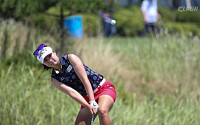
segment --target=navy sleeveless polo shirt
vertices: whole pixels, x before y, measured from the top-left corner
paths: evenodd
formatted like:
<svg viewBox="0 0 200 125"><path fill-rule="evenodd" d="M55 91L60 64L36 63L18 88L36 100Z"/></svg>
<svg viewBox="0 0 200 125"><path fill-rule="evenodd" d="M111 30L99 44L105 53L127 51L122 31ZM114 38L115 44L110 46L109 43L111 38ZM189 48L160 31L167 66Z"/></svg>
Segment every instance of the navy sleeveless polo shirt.
<svg viewBox="0 0 200 125"><path fill-rule="evenodd" d="M54 68L52 71L51 77L57 80L74 89L78 92L83 96L86 96L87 94L83 84L75 72L73 67L69 61L68 56L69 55L64 55L66 56L59 57L62 67L61 71L57 72ZM95 72L85 65L83 64L84 67L87 74L89 80L92 86L93 91L95 90L103 79L103 76L100 74L96 72Z"/></svg>

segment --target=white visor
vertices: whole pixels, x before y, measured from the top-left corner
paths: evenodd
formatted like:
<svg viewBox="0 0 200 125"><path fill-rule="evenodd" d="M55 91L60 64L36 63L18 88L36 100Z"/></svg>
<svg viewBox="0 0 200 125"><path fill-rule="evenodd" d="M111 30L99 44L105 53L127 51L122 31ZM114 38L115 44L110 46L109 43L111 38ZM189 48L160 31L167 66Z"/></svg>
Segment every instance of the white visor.
<svg viewBox="0 0 200 125"><path fill-rule="evenodd" d="M37 58L39 61L40 62L43 64L44 62L44 58L48 55L52 53L53 51L51 47L44 47L43 49L38 52Z"/></svg>

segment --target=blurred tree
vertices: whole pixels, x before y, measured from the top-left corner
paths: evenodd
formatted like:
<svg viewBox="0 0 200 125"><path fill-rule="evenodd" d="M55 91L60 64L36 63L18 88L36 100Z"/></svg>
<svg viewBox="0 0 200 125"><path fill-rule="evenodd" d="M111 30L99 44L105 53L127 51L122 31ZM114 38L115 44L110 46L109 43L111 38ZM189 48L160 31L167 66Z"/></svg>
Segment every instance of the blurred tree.
<svg viewBox="0 0 200 125"><path fill-rule="evenodd" d="M33 13L43 12L44 11L50 7L55 5L58 1L59 0L0 0L0 16L6 18L8 18L13 17L17 19L22 18L29 15Z"/></svg>
<svg viewBox="0 0 200 125"><path fill-rule="evenodd" d="M104 9L109 8L110 5L104 1L102 0L0 0L0 17L5 18L14 18L17 20L23 20L32 15L34 15L35 18L39 17L40 19L40 14L38 13L42 13L47 15L52 16L59 18L60 32L61 43L61 47L65 46L64 45L64 28L63 24L64 18L65 17L72 15L76 13L90 13L99 14L98 11ZM56 7L59 8L59 12L56 14L47 12L48 9L52 7ZM64 15L65 10L66 11L68 12L67 15ZM34 21L32 20L31 20L32 22Z"/></svg>
<svg viewBox="0 0 200 125"><path fill-rule="evenodd" d="M109 6L105 1L101 0L64 0L60 3L62 3L61 6L62 4L63 8L69 10L71 14L79 12L86 13L95 13L102 9L107 8Z"/></svg>
<svg viewBox="0 0 200 125"><path fill-rule="evenodd" d="M0 0L0 16L4 18L9 18L11 17L16 19L20 19L24 17L26 17L32 14L45 12L48 9L53 6L59 6L64 10L62 11L66 10L69 11L69 15L71 15L75 13L95 13L102 9L107 8L108 8L109 5L105 2L101 0L61 0L63 1L57 0Z"/></svg>

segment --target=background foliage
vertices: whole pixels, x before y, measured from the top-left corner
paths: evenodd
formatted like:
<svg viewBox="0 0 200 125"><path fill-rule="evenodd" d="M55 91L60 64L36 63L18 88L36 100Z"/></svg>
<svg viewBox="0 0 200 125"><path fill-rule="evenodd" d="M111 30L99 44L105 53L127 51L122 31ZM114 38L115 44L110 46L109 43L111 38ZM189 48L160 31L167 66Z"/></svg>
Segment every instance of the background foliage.
<svg viewBox="0 0 200 125"><path fill-rule="evenodd" d="M123 8L118 5L118 3L113 2L109 3L98 0L93 1L89 0L70 0L72 1L64 0L60 1L52 0L8 0L1 0L0 3L1 4L0 9L0 16L4 18L13 18L17 20L22 20L28 24L32 26L36 26L48 31L54 31L58 32L60 29L60 20L61 8L63 8L65 19L69 16L76 15L78 14L83 16L84 21L83 21L85 36L97 36L101 34L102 28L99 28L102 26L101 22L100 13L101 11L108 12L111 10L115 13L113 15L117 22L116 26L117 28L117 35L122 36L140 36L143 30L143 19L140 8L140 4L134 6L130 6ZM186 11L182 12L174 10L169 10L159 6L158 10L162 17L158 24L158 28L163 32L172 34L175 32L181 36L183 35L195 37L196 36L200 37L199 35L200 23L200 11ZM90 24L86 23L85 20L90 21Z"/></svg>
<svg viewBox="0 0 200 125"><path fill-rule="evenodd" d="M8 18L12 17L16 18L16 19L25 17L30 15L30 14L42 12L52 6L56 4L58 2L55 0L1 0L0 3L1 7L0 5L0 15L4 17L4 18Z"/></svg>

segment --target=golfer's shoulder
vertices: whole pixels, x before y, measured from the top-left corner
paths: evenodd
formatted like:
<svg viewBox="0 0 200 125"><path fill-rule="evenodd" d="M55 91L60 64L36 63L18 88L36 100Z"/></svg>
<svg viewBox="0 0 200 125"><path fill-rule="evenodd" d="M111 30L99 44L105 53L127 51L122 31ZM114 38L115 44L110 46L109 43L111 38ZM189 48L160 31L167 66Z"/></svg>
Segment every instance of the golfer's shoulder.
<svg viewBox="0 0 200 125"><path fill-rule="evenodd" d="M79 59L79 57L77 55L73 54L68 54L68 59L71 61Z"/></svg>
<svg viewBox="0 0 200 125"><path fill-rule="evenodd" d="M67 61L66 60L68 61L72 59L77 55L74 54L67 54L65 55L60 57L62 63L62 59L63 60Z"/></svg>
<svg viewBox="0 0 200 125"><path fill-rule="evenodd" d="M68 54L68 58L70 59L75 57L77 55L73 54Z"/></svg>

